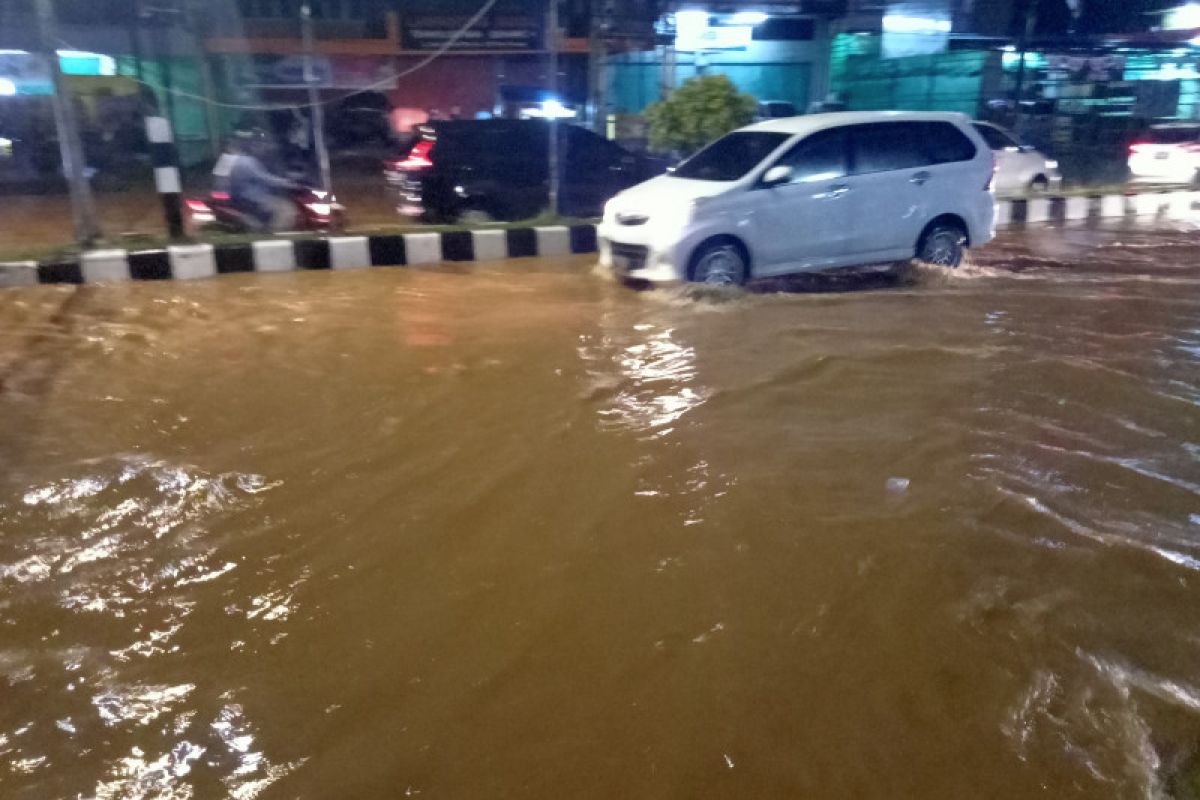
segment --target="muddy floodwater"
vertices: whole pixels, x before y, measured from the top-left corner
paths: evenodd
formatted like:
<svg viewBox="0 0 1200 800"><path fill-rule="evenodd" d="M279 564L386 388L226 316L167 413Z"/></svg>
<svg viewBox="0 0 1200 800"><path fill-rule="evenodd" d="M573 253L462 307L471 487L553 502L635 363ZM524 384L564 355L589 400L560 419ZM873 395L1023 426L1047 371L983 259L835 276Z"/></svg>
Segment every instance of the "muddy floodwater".
<svg viewBox="0 0 1200 800"><path fill-rule="evenodd" d="M954 275L919 271L898 279L812 281L738 294L631 290L602 277L585 258L460 267L225 277L205 282L11 290L0 294L0 798L61 798L1194 798L1200 787L1200 249L1195 231L1076 230L1009 235Z"/></svg>

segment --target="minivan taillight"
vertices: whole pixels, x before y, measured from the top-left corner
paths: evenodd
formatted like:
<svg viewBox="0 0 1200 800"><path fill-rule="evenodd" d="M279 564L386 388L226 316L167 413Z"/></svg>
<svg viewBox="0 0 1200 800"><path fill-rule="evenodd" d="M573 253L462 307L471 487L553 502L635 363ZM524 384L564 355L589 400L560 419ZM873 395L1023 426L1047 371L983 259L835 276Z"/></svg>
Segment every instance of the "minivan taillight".
<svg viewBox="0 0 1200 800"><path fill-rule="evenodd" d="M434 142L423 140L416 143L405 159L393 162L393 166L397 169L414 170L432 167L431 153Z"/></svg>

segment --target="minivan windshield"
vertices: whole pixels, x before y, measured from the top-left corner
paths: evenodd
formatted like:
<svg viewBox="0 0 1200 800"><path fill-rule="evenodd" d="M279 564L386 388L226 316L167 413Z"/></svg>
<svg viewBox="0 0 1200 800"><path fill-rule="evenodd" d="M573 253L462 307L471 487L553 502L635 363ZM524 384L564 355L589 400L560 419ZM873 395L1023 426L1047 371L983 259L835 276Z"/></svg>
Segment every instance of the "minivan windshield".
<svg viewBox="0 0 1200 800"><path fill-rule="evenodd" d="M789 138L790 134L771 132L748 131L731 133L713 143L679 166L673 173L675 177L699 180L718 181L732 181L740 179Z"/></svg>

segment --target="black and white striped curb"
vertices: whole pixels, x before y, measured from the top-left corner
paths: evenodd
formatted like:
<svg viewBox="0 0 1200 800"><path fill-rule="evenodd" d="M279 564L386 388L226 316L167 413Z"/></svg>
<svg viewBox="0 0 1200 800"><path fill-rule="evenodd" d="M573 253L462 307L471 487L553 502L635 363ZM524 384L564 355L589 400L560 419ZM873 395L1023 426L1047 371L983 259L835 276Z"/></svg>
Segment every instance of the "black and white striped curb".
<svg viewBox="0 0 1200 800"><path fill-rule="evenodd" d="M49 283L91 283L130 280L193 279L240 272L279 272L310 269L333 269L430 264L446 261L480 261L590 253L597 251L597 236L594 224L550 226L288 240L273 239L233 245L175 245L162 249L138 251L96 250L66 261L0 263L0 287ZM1174 191L997 200L995 222L998 227L1130 217L1142 221L1200 219L1200 191Z"/></svg>
<svg viewBox="0 0 1200 800"><path fill-rule="evenodd" d="M1134 217L1155 221L1161 218L1180 220L1198 217L1192 206L1200 201L1200 191L1161 191L1132 194L1110 194L1086 196L1024 198L1020 199L998 199L996 203L995 224L998 227L1111 218Z"/></svg>
<svg viewBox="0 0 1200 800"><path fill-rule="evenodd" d="M334 269L414 265L461 261L481 261L591 253L597 250L596 226L586 225L554 226L303 239L274 239L229 245L189 244L141 251L115 249L90 251L67 261L0 263L0 287L46 283L90 283L135 280L195 279L233 273Z"/></svg>

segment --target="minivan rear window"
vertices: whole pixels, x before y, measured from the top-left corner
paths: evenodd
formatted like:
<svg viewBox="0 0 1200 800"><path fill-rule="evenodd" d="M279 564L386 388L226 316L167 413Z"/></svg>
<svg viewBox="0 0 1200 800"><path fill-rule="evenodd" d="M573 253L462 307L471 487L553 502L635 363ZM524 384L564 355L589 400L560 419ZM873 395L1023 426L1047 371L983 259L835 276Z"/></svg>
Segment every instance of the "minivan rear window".
<svg viewBox="0 0 1200 800"><path fill-rule="evenodd" d="M974 126L988 145L991 150L1004 150L1011 147L1014 148L1018 146L1017 142L1010 137L1004 132L993 126L985 124L975 123Z"/></svg>
<svg viewBox="0 0 1200 800"><path fill-rule="evenodd" d="M679 166L673 173L675 177L699 180L718 181L732 181L740 179L789 138L790 134L759 131L733 132L716 141Z"/></svg>

